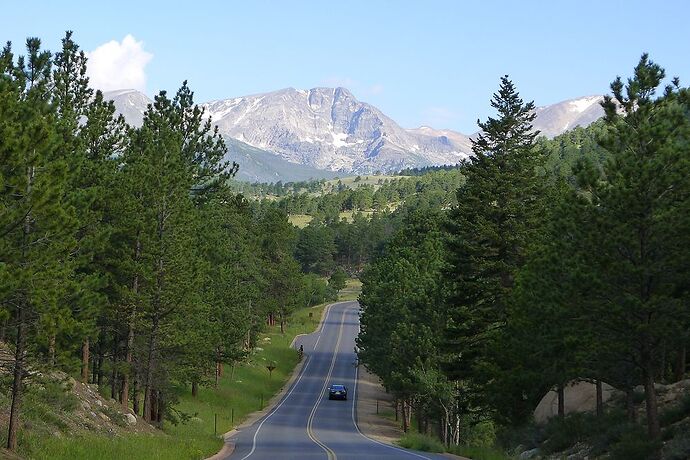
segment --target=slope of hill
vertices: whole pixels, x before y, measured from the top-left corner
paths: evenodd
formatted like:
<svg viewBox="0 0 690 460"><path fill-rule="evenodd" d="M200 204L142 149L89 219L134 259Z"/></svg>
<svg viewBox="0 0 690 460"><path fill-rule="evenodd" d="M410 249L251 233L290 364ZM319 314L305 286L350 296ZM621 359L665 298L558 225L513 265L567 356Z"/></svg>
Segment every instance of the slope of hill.
<svg viewBox="0 0 690 460"><path fill-rule="evenodd" d="M235 178L241 181L261 183L290 182L296 182L322 178L329 179L336 176L335 172L313 168L308 166L289 162L272 153L251 146L235 139L225 137L228 152L227 161L239 163L239 170Z"/></svg>

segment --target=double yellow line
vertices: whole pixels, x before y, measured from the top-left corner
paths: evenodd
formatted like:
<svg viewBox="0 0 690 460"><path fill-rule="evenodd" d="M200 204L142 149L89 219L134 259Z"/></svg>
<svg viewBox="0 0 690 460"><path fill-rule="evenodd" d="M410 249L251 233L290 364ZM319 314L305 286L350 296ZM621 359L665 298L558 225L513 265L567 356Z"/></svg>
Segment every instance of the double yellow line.
<svg viewBox="0 0 690 460"><path fill-rule="evenodd" d="M338 351L342 336L346 309L342 315L338 336L330 367L328 372L322 389L319 397L313 407L308 419L307 428L307 433L310 439L324 450L327 454L329 460L337 460L337 457L334 451L319 440L315 435L313 429L313 421L317 410L323 398L334 368Z"/></svg>

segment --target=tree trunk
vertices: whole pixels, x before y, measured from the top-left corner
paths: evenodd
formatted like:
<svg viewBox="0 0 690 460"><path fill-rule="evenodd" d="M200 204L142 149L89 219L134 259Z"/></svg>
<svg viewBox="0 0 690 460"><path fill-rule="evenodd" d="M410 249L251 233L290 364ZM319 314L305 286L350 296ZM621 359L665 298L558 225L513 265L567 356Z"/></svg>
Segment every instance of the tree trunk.
<svg viewBox="0 0 690 460"><path fill-rule="evenodd" d="M114 367L111 373L111 380L110 384L111 388L111 399L116 400L117 400L117 388L118 374L116 368Z"/></svg>
<svg viewBox="0 0 690 460"><path fill-rule="evenodd" d="M658 381L663 383L666 379L667 352L667 349L665 341L662 345L661 356L658 372L658 376L657 377Z"/></svg>
<svg viewBox="0 0 690 460"><path fill-rule="evenodd" d="M403 401L401 405L401 410L403 425L403 432L407 434L408 428L408 424L407 413L406 404L404 400Z"/></svg>
<svg viewBox="0 0 690 460"><path fill-rule="evenodd" d="M54 367L56 363L56 335L55 331L50 333L48 348L48 352L49 366Z"/></svg>
<svg viewBox="0 0 690 460"><path fill-rule="evenodd" d="M163 417L165 408L164 401L162 396L162 392L158 391L156 401L157 401L156 408L157 408L156 415L156 419L155 419L159 427L162 426Z"/></svg>
<svg viewBox="0 0 690 460"><path fill-rule="evenodd" d="M132 318L130 318L128 329L128 336L127 341L125 362L126 360L126 366L122 376L122 388L120 402L125 408L128 408L129 402L129 388L130 376L133 371L132 367L133 357L134 331Z"/></svg>
<svg viewBox="0 0 690 460"><path fill-rule="evenodd" d="M8 319L6 318L2 321L2 325L0 328L0 342L6 343L7 330L7 327Z"/></svg>
<svg viewBox="0 0 690 460"><path fill-rule="evenodd" d="M648 432L651 439L660 439L661 434L658 413L657 398L654 386L654 375L651 363L647 362L643 373L646 404L647 418Z"/></svg>
<svg viewBox="0 0 690 460"><path fill-rule="evenodd" d="M198 384L196 381L192 381L191 387L191 391L192 397L196 398L198 395Z"/></svg>
<svg viewBox="0 0 690 460"><path fill-rule="evenodd" d="M145 398L144 409L145 418L149 423L157 421L157 392L153 389L149 389L148 405Z"/></svg>
<svg viewBox="0 0 690 460"><path fill-rule="evenodd" d="M596 416L601 417L604 411L603 404L603 385L601 380L596 380Z"/></svg>
<svg viewBox="0 0 690 460"><path fill-rule="evenodd" d="M87 336L84 340L82 346L82 361L81 378L83 383L88 383L89 369L89 358L90 354L89 345L89 337Z"/></svg>
<svg viewBox="0 0 690 460"><path fill-rule="evenodd" d="M632 388L625 389L626 410L628 421L631 423L636 423L637 415L634 400L634 392Z"/></svg>
<svg viewBox="0 0 690 460"><path fill-rule="evenodd" d="M104 353L102 345L98 356L97 365L94 366L94 375L95 373L94 383L98 383L97 384L99 388L103 385L103 377L104 375L103 370L104 358L105 360Z"/></svg>
<svg viewBox="0 0 690 460"><path fill-rule="evenodd" d="M126 409L128 407L129 393L129 386L130 376L133 371L132 367L133 363L134 328L134 324L136 313L136 304L132 305L128 321L128 333L126 347L126 368L123 374L122 386L121 403ZM139 274L136 272L132 285L132 294L136 297L139 291ZM135 254L135 262L139 260L141 252L141 244L139 236L137 236Z"/></svg>
<svg viewBox="0 0 690 460"><path fill-rule="evenodd" d="M18 316L15 354L11 406L8 433L7 448L12 451L16 450L19 424L19 416L23 392L24 367L26 348L26 310L28 306L26 299L22 299L21 304L18 309Z"/></svg>
<svg viewBox="0 0 690 460"><path fill-rule="evenodd" d="M686 371L687 349L686 345L682 345L679 349L677 353L675 370L674 375L674 381L677 382L683 379Z"/></svg>
<svg viewBox="0 0 690 460"><path fill-rule="evenodd" d="M558 417L562 420L565 416L565 389L563 384L559 384L557 388L558 400Z"/></svg>
<svg viewBox="0 0 690 460"><path fill-rule="evenodd" d="M156 317L154 317L154 324L149 341L144 388L144 401L143 405L144 417L147 422L151 422L152 420L151 412L152 408L152 387L154 356L154 350L156 342L157 324L158 322Z"/></svg>
<svg viewBox="0 0 690 460"><path fill-rule="evenodd" d="M132 409L135 415L140 415L140 402L139 394L138 381L135 374L132 386Z"/></svg>
<svg viewBox="0 0 690 460"><path fill-rule="evenodd" d="M441 424L441 428L442 438L445 446L449 448L449 444L448 427L450 422L449 417L448 410L446 409L442 418Z"/></svg>

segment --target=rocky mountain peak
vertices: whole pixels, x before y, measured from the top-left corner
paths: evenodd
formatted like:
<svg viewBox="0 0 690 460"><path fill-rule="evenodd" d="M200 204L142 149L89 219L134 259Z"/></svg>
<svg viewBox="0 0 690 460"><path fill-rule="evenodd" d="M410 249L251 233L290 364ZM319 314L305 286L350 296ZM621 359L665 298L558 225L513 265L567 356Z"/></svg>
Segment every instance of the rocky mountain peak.
<svg viewBox="0 0 690 460"><path fill-rule="evenodd" d="M597 95L593 95L564 101L556 104L536 108L536 118L534 124L535 129L540 130L542 135L551 138L579 126L585 127L598 119L604 115L604 111L600 104L603 100L603 96Z"/></svg>
<svg viewBox="0 0 690 460"><path fill-rule="evenodd" d="M265 167L267 155L276 157L275 165L293 164L318 170L351 173L369 173L375 171L395 171L403 168L456 163L471 155L471 143L468 136L455 131L424 126L414 129L404 129L374 106L360 101L345 87L317 87L306 90L287 88L265 93L212 101L200 104L223 135L236 141L236 145L249 145L242 152L264 152L262 163ZM537 108L534 127L549 138L579 126L586 126L604 114L600 104L603 96L588 96ZM105 98L114 100L117 108L132 126L140 126L146 109L151 100L134 89L105 92Z"/></svg>

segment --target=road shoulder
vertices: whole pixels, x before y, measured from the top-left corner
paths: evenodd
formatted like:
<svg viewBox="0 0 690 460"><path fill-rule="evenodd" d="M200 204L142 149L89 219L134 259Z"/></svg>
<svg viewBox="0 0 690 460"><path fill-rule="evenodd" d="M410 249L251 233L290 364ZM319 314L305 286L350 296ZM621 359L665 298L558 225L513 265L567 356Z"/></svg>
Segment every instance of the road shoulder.
<svg viewBox="0 0 690 460"><path fill-rule="evenodd" d="M360 431L367 437L386 444L398 447L396 442L403 436L403 430L394 418L395 410L393 397L385 391L376 375L370 372L363 365L359 368L357 388L357 399L356 403L357 423ZM457 456L452 454L439 454L449 458L459 460L471 460L464 457Z"/></svg>

